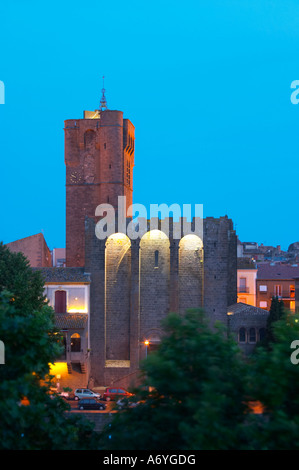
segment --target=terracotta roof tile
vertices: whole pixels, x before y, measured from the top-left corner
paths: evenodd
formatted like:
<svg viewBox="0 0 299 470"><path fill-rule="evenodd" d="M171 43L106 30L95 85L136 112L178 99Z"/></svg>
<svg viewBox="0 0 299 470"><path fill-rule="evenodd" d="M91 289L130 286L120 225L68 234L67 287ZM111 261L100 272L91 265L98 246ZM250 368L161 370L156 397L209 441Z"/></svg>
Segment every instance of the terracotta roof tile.
<svg viewBox="0 0 299 470"><path fill-rule="evenodd" d="M56 326L60 329L84 329L87 325L88 318L88 314L78 314L80 313L71 314L65 313L67 314L55 314L55 322Z"/></svg>

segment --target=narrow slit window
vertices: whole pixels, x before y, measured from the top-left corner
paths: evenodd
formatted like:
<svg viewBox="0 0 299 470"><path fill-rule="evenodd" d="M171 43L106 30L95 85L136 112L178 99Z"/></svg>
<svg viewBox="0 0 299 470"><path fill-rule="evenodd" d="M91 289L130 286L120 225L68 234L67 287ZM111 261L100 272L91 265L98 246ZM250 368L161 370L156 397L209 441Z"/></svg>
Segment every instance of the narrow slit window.
<svg viewBox="0 0 299 470"><path fill-rule="evenodd" d="M159 266L159 252L157 249L155 252L155 268L158 268Z"/></svg>

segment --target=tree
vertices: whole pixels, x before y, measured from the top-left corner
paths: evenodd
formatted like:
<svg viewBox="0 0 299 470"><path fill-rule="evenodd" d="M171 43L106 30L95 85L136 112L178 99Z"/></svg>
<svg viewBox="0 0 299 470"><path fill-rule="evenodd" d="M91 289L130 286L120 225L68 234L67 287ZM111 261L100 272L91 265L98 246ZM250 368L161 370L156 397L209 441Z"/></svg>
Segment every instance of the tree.
<svg viewBox="0 0 299 470"><path fill-rule="evenodd" d="M282 319L285 312L284 311L284 304L282 300L281 300L276 296L272 298L269 314L267 321L266 334L264 342L263 340L262 346L270 348L270 344L272 344L275 340L275 336L273 332L273 325L278 321Z"/></svg>
<svg viewBox="0 0 299 470"><path fill-rule="evenodd" d="M0 243L0 338L5 346L5 364L0 366L0 449L64 449L97 448L96 438L90 423L81 421L66 412L69 408L68 404L61 398L50 394L49 364L55 361L61 352L61 338L60 333L55 326L53 309L47 305L43 294L44 288L42 279L39 272L32 270L26 258L20 253L12 253L4 245ZM22 404L26 396L28 406Z"/></svg>
<svg viewBox="0 0 299 470"><path fill-rule="evenodd" d="M264 413L262 421L258 416L250 416L251 426L247 427L251 434L248 437L258 449L277 450L299 449L298 435L299 431L299 365L298 361L299 333L299 315L285 314L281 319L272 323L273 342L269 344L269 348L257 348L250 362L248 370L248 383L251 389L250 393L264 405Z"/></svg>
<svg viewBox="0 0 299 470"><path fill-rule="evenodd" d="M117 413L102 435L102 447L108 449L129 449L198 450L247 448L244 424L248 410L246 403L245 365L237 345L231 338L227 338L224 329L219 326L212 332L205 320L203 311L197 310L188 310L184 316L169 314L163 323L165 334L158 350L150 354L142 365L142 384L134 390L136 406L128 401L123 410Z"/></svg>

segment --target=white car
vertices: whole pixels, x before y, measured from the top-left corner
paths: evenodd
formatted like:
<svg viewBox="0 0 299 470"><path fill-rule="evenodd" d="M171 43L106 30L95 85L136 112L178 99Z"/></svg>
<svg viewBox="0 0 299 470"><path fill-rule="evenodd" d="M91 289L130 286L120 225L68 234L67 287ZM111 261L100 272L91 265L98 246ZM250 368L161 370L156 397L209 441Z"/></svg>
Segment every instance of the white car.
<svg viewBox="0 0 299 470"><path fill-rule="evenodd" d="M80 389L76 389L74 393L74 398L75 400L79 400L83 398L93 398L100 399L101 397L101 395L89 389L86 389L82 388Z"/></svg>

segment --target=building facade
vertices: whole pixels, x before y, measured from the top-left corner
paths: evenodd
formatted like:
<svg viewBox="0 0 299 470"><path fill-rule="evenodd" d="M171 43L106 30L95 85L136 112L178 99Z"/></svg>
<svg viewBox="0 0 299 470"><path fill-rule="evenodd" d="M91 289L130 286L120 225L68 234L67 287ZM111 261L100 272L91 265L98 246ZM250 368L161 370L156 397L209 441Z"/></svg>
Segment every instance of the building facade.
<svg viewBox="0 0 299 470"><path fill-rule="evenodd" d="M182 238L174 238L172 219L168 221L169 233L163 232L163 221L157 219L154 224L147 220L147 230L142 237L132 240L124 233L116 232L105 239L99 240L96 235L94 219L86 219L85 271L89 274L91 280L90 291L90 318L91 372L92 382L98 385L116 383L125 387L136 380L138 373L140 360L160 343L163 333L161 322L169 312L178 312L182 314L189 308L203 308L212 324L218 319L226 324L227 306L236 301L236 237L231 220L224 216L218 219L208 218L203 220L201 237L194 233L195 219L191 224L189 233L182 233Z"/></svg>
<svg viewBox="0 0 299 470"><path fill-rule="evenodd" d="M15 252L22 252L29 262L32 267L48 267L52 266L52 257L50 249L48 247L43 234L39 233L6 244L10 251Z"/></svg>
<svg viewBox="0 0 299 470"><path fill-rule="evenodd" d="M238 302L249 305L256 306L256 289L257 267L255 262L247 258L238 258L237 265L237 282Z"/></svg>
<svg viewBox="0 0 299 470"><path fill-rule="evenodd" d="M258 265L257 282L257 307L269 310L271 305L272 297L278 297L283 301L286 309L293 312L295 311L295 278L299 276L299 267L291 265L278 263L276 264L266 263Z"/></svg>
<svg viewBox="0 0 299 470"><path fill-rule="evenodd" d="M163 335L162 322L169 312L183 313L189 308L203 308L212 326L218 320L227 323L227 307L237 302L237 238L232 222L227 216L216 218L193 219L189 226L183 217L177 223L170 219L139 219L137 226L142 225L144 232L137 237L129 229L132 219L130 208L133 202L134 126L120 111L111 111L106 108L93 112L85 112L83 119L65 121L66 209L66 267L53 267L43 271L45 278L45 294L56 313L56 323L64 335L65 351L54 366L54 374L61 386L90 386L101 387L116 384L127 388L138 380L140 361L159 344ZM125 222L120 226L118 217L114 230L102 238L97 235L98 224L103 222L105 216L96 212L97 207L102 204L117 210L117 215ZM127 203L119 214L119 199L124 195Z"/></svg>
<svg viewBox="0 0 299 470"><path fill-rule="evenodd" d="M49 304L55 310L55 323L63 335L63 352L51 366L51 373L54 377L54 383L59 384L62 392L62 387L69 387L73 389L80 387L85 387L89 379L90 371L90 276L84 272L84 268L63 268L52 267L39 269L44 279L45 286L44 292Z"/></svg>
<svg viewBox="0 0 299 470"><path fill-rule="evenodd" d="M265 337L269 312L263 309L250 305L239 302L228 307L227 312L227 323L228 329L237 343L239 344L240 348L245 355L252 353L258 342L262 341Z"/></svg>

